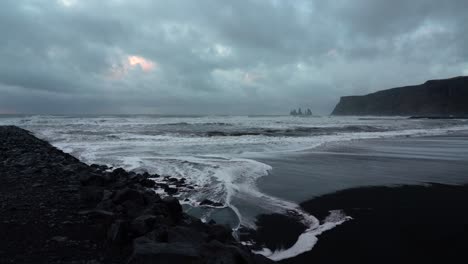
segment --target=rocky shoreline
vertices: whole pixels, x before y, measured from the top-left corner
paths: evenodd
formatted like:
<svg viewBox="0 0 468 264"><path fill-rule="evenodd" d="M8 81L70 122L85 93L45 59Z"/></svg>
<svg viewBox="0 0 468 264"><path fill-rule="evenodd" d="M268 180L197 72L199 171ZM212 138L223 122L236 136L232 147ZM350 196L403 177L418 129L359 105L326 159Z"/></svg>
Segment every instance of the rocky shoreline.
<svg viewBox="0 0 468 264"><path fill-rule="evenodd" d="M213 223L206 224L195 218L184 213L178 200L170 195L177 192L179 188L189 188L184 181L171 178L163 178L157 183L151 179L161 177L145 173L139 174L121 169L97 165L88 166L72 156L57 149L48 143L35 137L27 131L13 126L0 127L0 234L3 238L0 242L0 263L191 263L273 263L269 259L253 253L234 239L229 228ZM154 190L154 186L163 189L168 195L162 199Z"/></svg>

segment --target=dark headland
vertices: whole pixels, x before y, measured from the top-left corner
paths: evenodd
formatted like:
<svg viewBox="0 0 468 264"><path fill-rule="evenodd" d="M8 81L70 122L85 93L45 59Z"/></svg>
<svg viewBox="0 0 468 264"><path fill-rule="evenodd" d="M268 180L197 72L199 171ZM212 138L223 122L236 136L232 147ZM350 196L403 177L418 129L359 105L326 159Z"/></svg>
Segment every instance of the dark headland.
<svg viewBox="0 0 468 264"><path fill-rule="evenodd" d="M105 166L94 165L89 166L18 127L0 127L0 263L85 263L89 264L110 263L272 263L268 259L252 253L234 239L229 229L214 223L206 224L184 213L178 200L170 196L163 199L151 189L157 183L147 178L160 176L128 172L119 168L111 170ZM158 186L169 192L174 191L164 186ZM181 187L184 182L177 182Z"/></svg>
<svg viewBox="0 0 468 264"><path fill-rule="evenodd" d="M426 81L425 84L395 88L381 91L361 96L346 96L342 97L332 113L332 115L353 115L400 116L439 117L449 117L451 116L468 117L468 77L464 76L448 79Z"/></svg>

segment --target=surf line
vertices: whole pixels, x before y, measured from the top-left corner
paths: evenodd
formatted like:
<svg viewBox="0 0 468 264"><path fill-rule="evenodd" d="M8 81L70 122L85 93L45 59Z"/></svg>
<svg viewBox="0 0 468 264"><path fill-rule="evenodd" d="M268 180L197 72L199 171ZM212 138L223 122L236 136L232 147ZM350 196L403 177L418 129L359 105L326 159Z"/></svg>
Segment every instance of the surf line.
<svg viewBox="0 0 468 264"><path fill-rule="evenodd" d="M301 209L296 211L304 217L303 221L309 224L309 226L298 238L294 245L287 249L282 249L274 251L274 252L267 248L262 249L257 251L252 251L253 253L260 254L274 261L279 261L297 256L308 251L312 250L318 241L318 236L324 232L332 229L339 225L353 218L345 215L343 211L339 210L331 210L329 215L325 219L323 225L313 216L304 212Z"/></svg>

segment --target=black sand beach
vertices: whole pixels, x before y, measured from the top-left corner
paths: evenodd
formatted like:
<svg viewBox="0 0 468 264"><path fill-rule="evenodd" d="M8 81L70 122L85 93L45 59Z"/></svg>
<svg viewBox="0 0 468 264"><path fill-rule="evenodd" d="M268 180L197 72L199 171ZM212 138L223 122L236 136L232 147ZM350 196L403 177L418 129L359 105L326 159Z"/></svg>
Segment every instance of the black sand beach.
<svg viewBox="0 0 468 264"><path fill-rule="evenodd" d="M337 263L341 262L362 263L465 263L468 246L468 186L462 185L468 182L468 137L466 132L459 132L450 135L414 138L403 138L364 140L326 147L306 154L294 156L285 162L290 166L275 166L271 176L277 179L261 179L260 186L268 193L300 202L303 209L321 220L327 216L330 210L342 210L353 219L319 236L319 241L312 250L294 258L283 260L282 263ZM271 241L266 244L272 248L287 248L293 244L292 236L298 236L304 229L298 228L294 220L282 217L263 215L258 219L260 241ZM297 227L289 229L277 227L285 227L288 221ZM305 167L308 173L304 175ZM308 196L313 199L303 199Z"/></svg>
<svg viewBox="0 0 468 264"><path fill-rule="evenodd" d="M301 204L305 210L316 215L320 218L325 216L330 209L342 209L353 219L321 235L317 244L314 249L293 259L286 260L282 263L337 263L343 261L354 263L466 263L468 259L467 253L468 245L466 241L468 237L468 186L457 186L434 184L428 186L374 187L347 190L332 194L323 196Z"/></svg>
<svg viewBox="0 0 468 264"><path fill-rule="evenodd" d="M226 228L215 224L206 225L182 212L179 202L169 196L164 199L146 189L155 185L146 179L159 176L131 173L118 169L111 170L104 166L87 166L75 158L58 150L47 143L16 127L0 127L0 167L0 234L3 238L0 243L0 263L150 263L270 263L268 259L249 253L248 249L236 242ZM322 221L331 210L342 210L353 219L321 235L313 250L280 263L336 263L340 262L381 263L465 263L468 246L468 186L463 185L468 180L468 138L466 133L455 133L447 136L366 140L331 146L299 155L308 162L293 157L287 162L290 166L272 172L269 184L260 185L268 193L301 202L302 208ZM257 222L259 228L254 236L272 249L290 247L306 227L289 218L281 215L262 215ZM279 194L276 189L281 183L284 189ZM309 174L301 174L307 166ZM278 171L284 173L282 178L277 175ZM330 183L320 187L321 181Z"/></svg>
<svg viewBox="0 0 468 264"><path fill-rule="evenodd" d="M409 185L430 182L454 185L468 183L468 133L461 131L446 135L417 137L419 136L359 140L334 143L322 146L316 149L258 160L274 167L269 176L258 179L258 185L261 190L269 194L296 202L301 203L312 198L342 190L359 187L369 186Z"/></svg>

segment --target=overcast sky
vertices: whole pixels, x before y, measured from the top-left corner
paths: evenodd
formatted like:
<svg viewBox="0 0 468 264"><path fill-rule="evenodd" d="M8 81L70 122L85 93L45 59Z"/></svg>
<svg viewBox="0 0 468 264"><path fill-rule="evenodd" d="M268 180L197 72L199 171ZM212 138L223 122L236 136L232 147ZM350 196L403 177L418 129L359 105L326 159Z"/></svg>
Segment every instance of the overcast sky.
<svg viewBox="0 0 468 264"><path fill-rule="evenodd" d="M445 78L468 74L468 0L309 0L225 0L107 0L1 0L0 6L0 113L139 113L162 114L271 114L288 113L292 107L309 107L316 113L328 114L342 95L363 94L392 87L421 83L428 79Z"/></svg>

